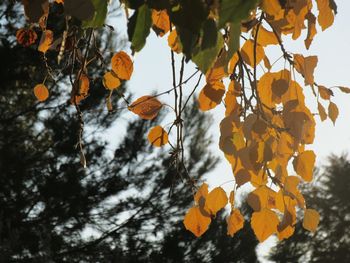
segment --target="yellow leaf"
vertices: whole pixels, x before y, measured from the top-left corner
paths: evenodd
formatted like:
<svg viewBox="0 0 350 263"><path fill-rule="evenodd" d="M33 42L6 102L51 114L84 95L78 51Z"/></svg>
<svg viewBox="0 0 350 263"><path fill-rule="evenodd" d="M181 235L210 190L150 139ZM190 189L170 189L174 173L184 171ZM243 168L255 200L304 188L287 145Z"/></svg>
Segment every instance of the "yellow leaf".
<svg viewBox="0 0 350 263"><path fill-rule="evenodd" d="M254 41L252 40L247 40L242 47L241 52L242 57L244 61L245 62L252 67L254 67ZM257 65L264 59L265 55L265 53L263 48L261 45L257 44L256 47L256 65Z"/></svg>
<svg viewBox="0 0 350 263"><path fill-rule="evenodd" d="M316 0L318 9L319 10L318 21L319 25L321 26L322 30L323 31L332 25L334 21L334 15L332 9L331 9L329 0Z"/></svg>
<svg viewBox="0 0 350 263"><path fill-rule="evenodd" d="M155 118L158 114L163 105L162 104L159 100L152 96L142 96L132 103L128 108L129 110L138 115L143 119L150 120Z"/></svg>
<svg viewBox="0 0 350 263"><path fill-rule="evenodd" d="M235 194L233 190L230 192L229 201L230 205L231 203L231 208L235 207L234 206L234 202Z"/></svg>
<svg viewBox="0 0 350 263"><path fill-rule="evenodd" d="M279 20L278 19L283 17L283 10L281 6L279 1L277 0L262 0L262 8L268 15L273 16L275 20Z"/></svg>
<svg viewBox="0 0 350 263"><path fill-rule="evenodd" d="M88 77L84 74L83 73L80 77L79 84L79 94L76 94L75 99L71 98L71 103L73 104L77 103L78 104L88 96L90 82Z"/></svg>
<svg viewBox="0 0 350 263"><path fill-rule="evenodd" d="M123 51L121 51L113 55L111 61L111 65L112 69L119 79L128 80L130 79L133 72L133 63L131 59L128 54Z"/></svg>
<svg viewBox="0 0 350 263"><path fill-rule="evenodd" d="M50 30L45 30L42 34L38 48L38 51L45 53L50 47L53 41L53 32Z"/></svg>
<svg viewBox="0 0 350 263"><path fill-rule="evenodd" d="M168 38L168 44L171 49L172 50L177 53L181 53L182 51L182 45L178 36L176 30L172 30L169 35Z"/></svg>
<svg viewBox="0 0 350 263"><path fill-rule="evenodd" d="M197 191L194 197L195 202L198 203L199 203L200 199L203 198L205 199L207 197L208 193L208 184L204 183L203 183L199 189Z"/></svg>
<svg viewBox="0 0 350 263"><path fill-rule="evenodd" d="M315 67L317 66L318 60L317 56L311 56L305 57L299 54L294 54L294 58L295 68L304 78L305 82L305 85L309 85L313 86L314 84L314 75L313 77Z"/></svg>
<svg viewBox="0 0 350 263"><path fill-rule="evenodd" d="M44 84L39 84L34 87L34 94L38 101L39 100L41 102L46 100L49 96L49 92L47 88Z"/></svg>
<svg viewBox="0 0 350 263"><path fill-rule="evenodd" d="M207 231L208 227L211 222L211 218L203 215L200 210L201 209L197 206L190 208L185 216L185 217L183 222L186 229L190 231L197 237L201 236L201 235Z"/></svg>
<svg viewBox="0 0 350 263"><path fill-rule="evenodd" d="M323 121L327 119L327 114L324 107L318 102L318 110L321 121Z"/></svg>
<svg viewBox="0 0 350 263"><path fill-rule="evenodd" d="M305 19L306 18L308 22L308 30L307 37L304 42L305 42L305 46L308 50L312 42L314 37L317 33L316 26L316 17L310 12L306 15Z"/></svg>
<svg viewBox="0 0 350 263"><path fill-rule="evenodd" d="M156 126L152 128L148 134L148 140L153 146L160 147L168 143L168 133L160 126Z"/></svg>
<svg viewBox="0 0 350 263"><path fill-rule="evenodd" d="M210 214L214 215L220 210L225 207L228 201L227 195L226 194L224 190L220 187L216 187L207 195L205 203L205 210L209 212Z"/></svg>
<svg viewBox="0 0 350 263"><path fill-rule="evenodd" d="M329 117L332 121L335 126L335 122L338 117L339 113L339 112L338 108L336 104L332 102L330 102L328 108L328 115Z"/></svg>
<svg viewBox="0 0 350 263"><path fill-rule="evenodd" d="M161 37L165 34L170 30L170 22L169 17L166 10L159 10L152 9L152 15L153 29L155 30L156 34L160 36Z"/></svg>
<svg viewBox="0 0 350 263"><path fill-rule="evenodd" d="M239 187L243 185L251 180L251 174L245 169L241 169L233 175L235 176L235 181L238 187Z"/></svg>
<svg viewBox="0 0 350 263"><path fill-rule="evenodd" d="M315 161L316 156L312 150L308 150L299 154L293 161L293 165L294 169L298 175L302 177L305 181L309 182L312 181L313 176L313 172Z"/></svg>
<svg viewBox="0 0 350 263"><path fill-rule="evenodd" d="M200 93L198 98L199 104L199 108L203 111L207 111L214 108L219 104L220 104L225 93L225 87L223 83L221 82L216 82L214 83L207 83Z"/></svg>
<svg viewBox="0 0 350 263"><path fill-rule="evenodd" d="M287 239L288 238L292 236L295 230L295 227L291 226L287 226L286 228L282 229L278 229L277 236L279 240Z"/></svg>
<svg viewBox="0 0 350 263"><path fill-rule="evenodd" d="M259 29L258 34L257 41L261 46L265 47L269 45L275 45L279 44L278 40L276 36L273 32L267 30L263 27L261 26Z"/></svg>
<svg viewBox="0 0 350 263"><path fill-rule="evenodd" d="M258 188L252 192L248 195L247 202L251 208L255 211L260 211L264 208L275 208L276 206L276 199L277 193L268 187L264 185Z"/></svg>
<svg viewBox="0 0 350 263"><path fill-rule="evenodd" d="M243 228L244 224L244 217L243 217L238 209L233 209L235 210L232 210L230 215L231 216L227 217L227 234L231 236L232 237L238 231Z"/></svg>
<svg viewBox="0 0 350 263"><path fill-rule="evenodd" d="M318 212L316 210L312 209L306 209L304 215L303 223L303 227L307 230L313 232L315 232L318 226L320 220L320 216Z"/></svg>
<svg viewBox="0 0 350 263"><path fill-rule="evenodd" d="M251 220L251 226L259 242L261 242L265 241L268 237L277 232L277 228L279 221L277 215L272 211L266 208L264 208L264 209L258 212L254 212L252 215Z"/></svg>
<svg viewBox="0 0 350 263"><path fill-rule="evenodd" d="M119 87L120 87L121 83L119 78L117 77L113 71L111 72L106 72L103 77L103 84L106 89L113 90Z"/></svg>

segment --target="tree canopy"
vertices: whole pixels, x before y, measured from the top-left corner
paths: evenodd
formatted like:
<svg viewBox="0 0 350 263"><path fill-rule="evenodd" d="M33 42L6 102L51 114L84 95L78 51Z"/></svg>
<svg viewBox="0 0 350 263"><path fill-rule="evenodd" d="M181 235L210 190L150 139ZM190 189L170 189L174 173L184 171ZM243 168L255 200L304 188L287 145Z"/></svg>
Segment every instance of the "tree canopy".
<svg viewBox="0 0 350 263"><path fill-rule="evenodd" d="M85 121L91 118L82 109L91 109L88 103L94 95L90 86L96 84L106 89L106 110L96 118L111 116L126 108L144 120L154 120L168 105L172 110L173 122L169 124L161 123L152 128L147 135L150 146L167 148L172 160L168 165L174 168L178 177L183 178L192 190L187 193L189 197L193 194L194 204L183 218L184 227L198 237L206 232L218 212L228 205L232 210L227 220L228 234L233 235L243 227L245 219L236 204L235 197L241 186L250 183L254 188L247 197L247 202L254 211L250 219L252 229L260 243L275 233L280 240L290 237L295 230L297 209L303 211L303 227L312 232L316 231L320 217L319 213L307 204L298 186L303 182L312 182L316 153L307 147L313 143L315 135L315 114L322 122L328 118L335 123L340 111L331 98L338 92L350 93L350 89L343 86L326 87L317 81L314 71L318 63L318 57L291 53L284 47L286 36L297 42L305 33L304 45L309 48L315 35L331 26L338 8L333 0L234 0L170 0L166 1L150 0L145 1L121 0L120 4L127 18L127 32L131 47L131 55L121 47L111 57L105 56L96 42L101 41L105 47L110 39L97 39L96 32L114 30L108 23L108 0L56 0L53 4L47 0L22 1L27 25L17 25L16 39L18 43L36 53L44 62L45 76L36 75L37 81L33 86L33 93L40 105L50 105L51 94L55 92L50 83L59 83L60 73L67 72L70 94L68 101L76 111L78 127L76 146L79 151L80 164L84 167L95 164L88 161L84 138ZM197 84L192 87L191 97L200 85L202 77L207 81L198 96L198 107L203 111L211 110L221 103L225 105L225 112L220 125L219 147L232 167L233 177L231 191L228 195L220 184L209 191L207 183L198 184L186 163L186 125L190 125L190 118L185 115L190 99L184 96L183 89L190 79L198 78ZM141 51L152 28L160 38L167 37L171 58L169 62L173 75L169 82L172 87L155 95L147 94L131 102L123 93L123 84L133 76L133 54ZM317 113L312 112L305 101L305 90L310 90L317 107ZM186 64L190 62L194 63L198 69L185 79ZM172 106L161 102L161 95L172 93L174 98ZM91 65L102 60L102 74L95 74ZM271 61L269 48L279 49L280 57ZM124 102L123 106L116 107L115 98ZM176 61L180 61L180 68L176 69ZM295 171L287 170L290 165ZM5 18L9 17L5 10Z"/></svg>

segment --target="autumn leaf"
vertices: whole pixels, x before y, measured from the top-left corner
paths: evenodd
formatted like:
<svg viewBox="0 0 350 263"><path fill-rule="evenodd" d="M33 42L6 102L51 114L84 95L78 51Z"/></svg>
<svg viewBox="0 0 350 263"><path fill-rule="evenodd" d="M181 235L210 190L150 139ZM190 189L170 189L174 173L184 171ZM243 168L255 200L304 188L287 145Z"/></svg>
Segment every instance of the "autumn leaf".
<svg viewBox="0 0 350 263"><path fill-rule="evenodd" d="M38 101L39 100L41 102L46 101L49 96L49 92L47 88L44 84L39 84L34 87L34 94Z"/></svg>
<svg viewBox="0 0 350 263"><path fill-rule="evenodd" d="M199 108L203 111L207 111L214 108L219 104L220 104L225 93L225 87L223 83L221 82L216 82L214 83L207 83L200 93L198 99L199 104Z"/></svg>
<svg viewBox="0 0 350 263"><path fill-rule="evenodd" d="M267 30L263 27L262 26L259 28L257 40L258 44L264 47L268 46L269 45L275 45L279 44L279 42L276 36L273 32Z"/></svg>
<svg viewBox="0 0 350 263"><path fill-rule="evenodd" d="M150 120L154 119L158 114L163 105L162 104L159 100L152 96L142 96L132 103L128 108L129 110L138 115L143 119Z"/></svg>
<svg viewBox="0 0 350 263"><path fill-rule="evenodd" d="M194 197L195 202L198 204L201 198L205 199L207 197L208 193L208 184L204 183L199 187L199 188L196 193Z"/></svg>
<svg viewBox="0 0 350 263"><path fill-rule="evenodd" d="M178 53L182 52L182 45L178 36L176 30L172 30L169 35L168 38L168 44L172 51Z"/></svg>
<svg viewBox="0 0 350 263"><path fill-rule="evenodd" d="M206 232L211 222L211 218L202 214L199 207L195 205L195 207L190 208L186 214L183 222L186 229L190 231L197 237L201 236L202 234Z"/></svg>
<svg viewBox="0 0 350 263"><path fill-rule="evenodd" d="M294 169L298 175L300 175L304 180L308 182L312 181L313 176L313 172L315 161L316 156L312 150L308 150L301 153L293 160L293 165Z"/></svg>
<svg viewBox="0 0 350 263"><path fill-rule="evenodd" d="M111 62L112 69L119 79L128 80L130 79L133 72L133 63L128 54L127 54L123 51L121 51L117 53L112 57Z"/></svg>
<svg viewBox="0 0 350 263"><path fill-rule="evenodd" d="M332 102L330 102L328 108L328 115L329 117L332 121L335 126L336 119L338 118L339 112L338 108L336 104Z"/></svg>
<svg viewBox="0 0 350 263"><path fill-rule="evenodd" d="M102 82L103 80L103 84L106 89L113 90L119 88L121 84L121 82L120 80L113 71L109 72L106 72L103 77Z"/></svg>
<svg viewBox="0 0 350 263"><path fill-rule="evenodd" d="M324 107L318 102L318 110L321 121L323 121L327 119L327 114Z"/></svg>
<svg viewBox="0 0 350 263"><path fill-rule="evenodd" d="M214 215L220 210L225 207L228 201L228 199L225 191L220 187L216 187L207 195L205 203L205 210L209 212L210 214Z"/></svg>
<svg viewBox="0 0 350 263"><path fill-rule="evenodd" d="M230 214L227 218L226 220L227 222L227 234L233 237L236 232L243 228L244 224L244 217L243 217L238 209L233 209Z"/></svg>
<svg viewBox="0 0 350 263"><path fill-rule="evenodd" d="M323 31L332 25L334 21L334 15L332 9L331 9L329 0L316 0L317 5L319 12L318 18L318 22L321 27Z"/></svg>
<svg viewBox="0 0 350 263"><path fill-rule="evenodd" d="M152 128L148 134L148 140L153 146L160 147L168 143L168 133L160 126L156 126Z"/></svg>
<svg viewBox="0 0 350 263"><path fill-rule="evenodd" d="M252 67L254 67L254 41L252 40L247 40L244 44L241 49L241 54L243 59L246 63ZM256 65L257 65L264 59L265 55L265 53L263 48L261 45L257 44L256 47Z"/></svg>
<svg viewBox="0 0 350 263"><path fill-rule="evenodd" d="M53 41L53 32L50 30L45 30L42 35L41 38L38 49L38 51L43 52L41 53L46 53L46 52L50 47Z"/></svg>
<svg viewBox="0 0 350 263"><path fill-rule="evenodd" d="M312 209L306 209L304 215L303 223L303 227L307 230L313 232L315 232L318 226L320 220L320 216L318 212L316 210Z"/></svg>
<svg viewBox="0 0 350 263"><path fill-rule="evenodd" d="M319 93L322 99L326 100L330 100L331 96L333 96L334 95L332 91L332 90L320 85L318 85L318 87Z"/></svg>
<svg viewBox="0 0 350 263"><path fill-rule="evenodd" d="M294 65L296 70L303 76L305 81L305 85L309 85L313 86L314 84L314 75L313 77L315 67L317 66L318 60L317 56L311 56L305 57L299 54L294 54Z"/></svg>
<svg viewBox="0 0 350 263"><path fill-rule="evenodd" d="M20 28L22 29L17 30L16 34L16 38L18 43L25 47L27 47L31 45L36 42L37 36L36 32L32 29Z"/></svg>
<svg viewBox="0 0 350 263"><path fill-rule="evenodd" d="M153 28L157 35L158 35L161 37L165 34L170 30L170 22L169 17L166 10L158 10L152 9L152 18Z"/></svg>
<svg viewBox="0 0 350 263"><path fill-rule="evenodd" d="M277 215L272 211L269 209L265 208L261 210L261 211L253 213L251 219L251 226L259 242L261 242L265 241L268 237L277 232L277 228L279 221Z"/></svg>

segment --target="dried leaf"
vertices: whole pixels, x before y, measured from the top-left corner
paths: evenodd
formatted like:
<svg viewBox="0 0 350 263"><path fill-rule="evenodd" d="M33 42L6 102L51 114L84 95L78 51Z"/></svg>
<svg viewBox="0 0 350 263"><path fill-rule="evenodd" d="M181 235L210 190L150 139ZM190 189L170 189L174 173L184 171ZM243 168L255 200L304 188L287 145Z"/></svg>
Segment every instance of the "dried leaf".
<svg viewBox="0 0 350 263"><path fill-rule="evenodd" d="M329 0L316 0L318 9L319 10L318 21L319 25L321 26L322 30L323 31L332 25L334 21L334 16L333 11L331 8Z"/></svg>
<svg viewBox="0 0 350 263"><path fill-rule="evenodd" d="M37 35L35 31L31 29L22 28L18 30L17 29L16 36L17 42L25 47L27 47L31 45L36 42L37 36Z"/></svg>
<svg viewBox="0 0 350 263"><path fill-rule="evenodd" d="M158 35L161 37L165 34L170 30L170 22L169 17L166 10L159 10L152 9L152 18L153 28L157 35Z"/></svg>
<svg viewBox="0 0 350 263"><path fill-rule="evenodd" d="M121 83L120 79L116 76L114 72L113 71L111 72L106 72L103 77L103 84L106 89L112 90L116 89L120 87Z"/></svg>
<svg viewBox="0 0 350 263"><path fill-rule="evenodd" d="M38 51L45 53L50 47L53 41L53 32L50 30L45 30L42 35L40 41L38 49Z"/></svg>
<svg viewBox="0 0 350 263"><path fill-rule="evenodd" d="M325 109L318 101L318 110L321 121L323 121L327 119L327 114Z"/></svg>
<svg viewBox="0 0 350 263"><path fill-rule="evenodd" d="M252 40L247 40L242 47L241 52L242 57L245 62L252 67L254 67L254 41ZM261 45L257 44L256 47L256 65L257 65L264 59L265 55L265 53L263 48Z"/></svg>
<svg viewBox="0 0 350 263"><path fill-rule="evenodd" d="M332 121L335 126L336 119L338 118L339 112L338 108L336 104L332 102L330 102L328 108L328 115L329 117Z"/></svg>
<svg viewBox="0 0 350 263"><path fill-rule="evenodd" d="M152 96L142 96L132 103L128 108L129 110L138 115L143 119L150 120L155 118L158 114L163 105L162 104L159 100Z"/></svg>
<svg viewBox="0 0 350 263"><path fill-rule="evenodd" d="M312 150L308 150L299 154L293 161L293 165L294 169L298 175L302 177L305 181L309 182L312 181L313 175L313 171L316 157L314 152Z"/></svg>
<svg viewBox="0 0 350 263"><path fill-rule="evenodd" d="M198 99L199 104L199 108L203 111L207 111L214 108L219 104L220 104L225 93L225 87L223 83L221 82L216 82L214 83L207 83L200 93Z"/></svg>

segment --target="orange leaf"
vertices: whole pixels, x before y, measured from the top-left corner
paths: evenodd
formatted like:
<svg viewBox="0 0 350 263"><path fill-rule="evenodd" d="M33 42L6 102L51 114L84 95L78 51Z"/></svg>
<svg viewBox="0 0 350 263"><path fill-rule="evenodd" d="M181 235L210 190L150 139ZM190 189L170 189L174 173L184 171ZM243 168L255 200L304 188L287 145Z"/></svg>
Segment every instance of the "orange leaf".
<svg viewBox="0 0 350 263"><path fill-rule="evenodd" d="M128 108L129 110L138 115L143 119L150 120L155 118L158 114L163 105L162 104L159 100L152 96L142 96L132 103Z"/></svg>
<svg viewBox="0 0 350 263"><path fill-rule="evenodd" d="M176 30L172 30L169 35L168 38L168 44L172 51L178 53L182 52L182 45L178 36Z"/></svg>
<svg viewBox="0 0 350 263"><path fill-rule="evenodd" d="M332 25L334 21L334 15L332 9L331 9L329 0L316 0L318 9L319 10L318 21L319 25L321 26L322 30L323 31Z"/></svg>
<svg viewBox="0 0 350 263"><path fill-rule="evenodd" d="M304 42L307 49L309 49L310 46L313 39L317 32L316 27L316 17L310 12L306 15L305 19L306 18L308 22L308 32L307 37Z"/></svg>
<svg viewBox="0 0 350 263"><path fill-rule="evenodd" d="M223 83L221 82L217 82L213 83L207 83L200 93L198 99L199 103L199 107L202 111L206 111L214 108L219 104L220 104L223 97L225 93L225 87Z"/></svg>
<svg viewBox="0 0 350 263"><path fill-rule="evenodd" d="M119 88L121 84L120 80L115 74L112 70L111 72L106 72L103 77L103 84L106 89L113 90Z"/></svg>
<svg viewBox="0 0 350 263"><path fill-rule="evenodd" d="M253 213L251 219L251 226L258 240L261 242L265 241L268 237L277 232L277 228L279 221L277 215L272 211L266 208L265 207L262 211L256 212Z"/></svg>
<svg viewBox="0 0 350 263"><path fill-rule="evenodd" d="M346 94L350 93L350 88L346 87L338 86L338 88L344 93L348 93Z"/></svg>
<svg viewBox="0 0 350 263"><path fill-rule="evenodd" d="M312 181L313 176L313 172L315 161L316 156L312 150L308 150L299 154L293 161L293 165L294 169L298 175L302 177L305 181L309 182Z"/></svg>
<svg viewBox="0 0 350 263"><path fill-rule="evenodd" d="M235 194L233 190L230 192L229 199L229 204L230 202L232 209L234 206L234 202Z"/></svg>
<svg viewBox="0 0 350 263"><path fill-rule="evenodd" d="M269 15L274 17L276 21L277 20L283 17L283 10L281 6L279 1L277 0L262 0L262 9Z"/></svg>
<svg viewBox="0 0 350 263"><path fill-rule="evenodd" d="M269 45L275 45L279 44L278 40L274 33L265 29L265 28L261 26L259 29L258 34L257 41L261 46L265 47Z"/></svg>
<svg viewBox="0 0 350 263"><path fill-rule="evenodd" d="M203 233L207 231L208 227L211 222L211 218L203 215L200 210L201 209L197 206L190 208L185 216L183 223L184 223L186 229L190 231L197 237L201 236Z"/></svg>
<svg viewBox="0 0 350 263"><path fill-rule="evenodd" d="M233 237L234 234L238 231L243 228L244 224L244 217L243 217L238 209L234 209L233 211L232 209L230 216L226 218L227 222L227 234Z"/></svg>
<svg viewBox="0 0 350 263"><path fill-rule="evenodd" d="M45 30L42 34L39 45L38 50L39 51L45 53L50 47L53 41L53 32L50 30Z"/></svg>
<svg viewBox="0 0 350 263"><path fill-rule="evenodd" d="M195 202L198 203L199 203L200 199L203 198L205 199L207 197L208 193L208 184L204 183L203 183L199 189L197 191L194 197Z"/></svg>
<svg viewBox="0 0 350 263"><path fill-rule="evenodd" d="M160 147L168 143L168 133L160 126L156 126L152 128L148 134L148 140L153 146Z"/></svg>
<svg viewBox="0 0 350 263"><path fill-rule="evenodd" d="M333 96L334 95L332 91L332 90L329 89L323 86L319 85L318 87L319 93L322 99L326 100L330 100L331 96Z"/></svg>
<svg viewBox="0 0 350 263"><path fill-rule="evenodd" d="M49 92L47 88L44 84L39 84L34 87L34 94L37 99L41 102L46 100L49 96Z"/></svg>
<svg viewBox="0 0 350 263"><path fill-rule="evenodd" d="M161 37L165 34L170 30L170 22L169 17L166 10L159 10L152 9L152 16L153 28L157 35L158 35Z"/></svg>
<svg viewBox="0 0 350 263"><path fill-rule="evenodd" d="M311 85L311 87L314 83L314 75L313 77L315 67L317 66L318 60L317 56L311 56L305 57L299 54L294 54L294 58L295 68L301 75L303 75L305 81L305 85Z"/></svg>
<svg viewBox="0 0 350 263"><path fill-rule="evenodd" d="M133 63L131 59L128 54L127 54L123 51L121 51L117 53L112 57L111 62L112 69L119 79L128 80L130 79L133 72Z"/></svg>
<svg viewBox="0 0 350 263"><path fill-rule="evenodd" d="M205 206L205 210L209 212L210 214L214 215L220 210L225 207L226 203L227 205L228 199L226 193L221 187L216 187L210 192L206 198Z"/></svg>
<svg viewBox="0 0 350 263"><path fill-rule="evenodd" d="M304 215L303 223L303 227L307 230L313 232L315 232L318 226L320 220L320 216L318 212L316 210L312 209L306 209Z"/></svg>
<svg viewBox="0 0 350 263"><path fill-rule="evenodd" d="M339 112L338 108L336 104L332 102L329 103L328 111L328 115L329 117L332 121L335 126L335 122L339 114Z"/></svg>
<svg viewBox="0 0 350 263"><path fill-rule="evenodd" d="M247 40L242 47L241 52L242 57L245 62L252 67L254 67L254 41L252 40ZM261 45L257 44L256 47L256 65L257 65L264 59L265 55L265 53L263 48Z"/></svg>

